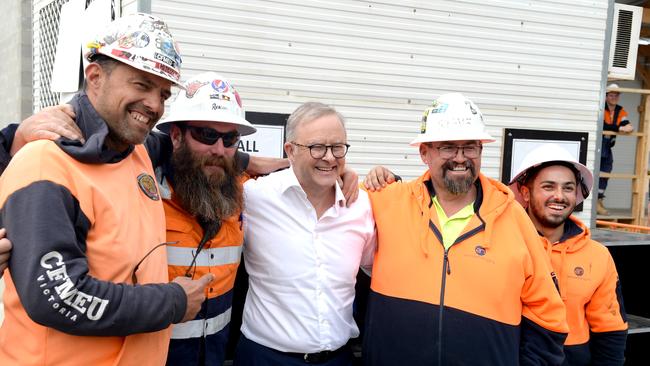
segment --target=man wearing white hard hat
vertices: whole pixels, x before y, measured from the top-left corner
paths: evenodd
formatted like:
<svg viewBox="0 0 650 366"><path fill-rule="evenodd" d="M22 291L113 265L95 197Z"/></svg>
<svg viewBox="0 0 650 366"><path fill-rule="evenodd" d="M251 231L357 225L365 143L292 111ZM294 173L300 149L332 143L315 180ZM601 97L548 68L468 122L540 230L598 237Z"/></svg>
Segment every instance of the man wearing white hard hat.
<svg viewBox="0 0 650 366"><path fill-rule="evenodd" d="M169 163L161 165L156 170L165 209L168 246L169 277L186 276L197 278L207 273L215 274L216 281L206 288L207 298L196 318L191 321L177 325L173 328L167 365L223 365L230 326L234 283L240 260L243 242L242 219L243 198L242 189L243 176L235 158L240 137L254 133L256 129L245 119L241 100L235 87L223 77L213 72L206 72L191 78L184 83L186 89L180 92L171 105L170 114L156 126L171 137L174 149Z"/></svg>
<svg viewBox="0 0 650 366"><path fill-rule="evenodd" d="M624 108L618 104L620 96L619 86L613 83L607 86L606 93L606 99L603 124L603 131L618 132L629 133L633 131L633 127L628 119L628 115ZM613 169L614 158L612 149L616 141L616 136L602 135L600 172L611 173ZM597 215L608 215L609 213L604 204L605 193L608 183L609 178L601 177L599 180L598 190Z"/></svg>
<svg viewBox="0 0 650 366"><path fill-rule="evenodd" d="M421 177L413 181L369 189L377 229L378 247L373 266L363 351L365 365L560 365L563 359L562 346L568 330L565 309L556 289L539 236L525 212L505 185L480 173L483 144L495 141L486 130L481 112L473 102L459 93L441 95L425 110L420 133L410 144L419 148L421 160L429 167Z"/></svg>
<svg viewBox="0 0 650 366"><path fill-rule="evenodd" d="M564 346L565 360L564 365L572 366L583 365L623 365L628 326L617 271L611 255L605 246L591 239L589 229L578 219L570 214L588 196L593 184L593 175L589 169L577 161L567 150L556 144L541 145L526 155L510 183L510 187L519 201L526 209L542 239L553 268L558 277L560 294L566 306L569 333Z"/></svg>
<svg viewBox="0 0 650 366"><path fill-rule="evenodd" d="M179 83L181 60L175 43L164 22L150 15L134 14L115 20L88 46L85 88L70 101L78 128L83 135L83 140L71 140L64 137L29 143L15 155L0 179L0 226L6 227L14 248L10 261L4 298L5 319L0 332L0 365L159 365L165 363L172 324L194 318L205 298L204 287L213 280L211 274L195 281L183 276L168 284L163 207L149 156L142 144L164 111L164 102L171 94L171 85Z"/></svg>

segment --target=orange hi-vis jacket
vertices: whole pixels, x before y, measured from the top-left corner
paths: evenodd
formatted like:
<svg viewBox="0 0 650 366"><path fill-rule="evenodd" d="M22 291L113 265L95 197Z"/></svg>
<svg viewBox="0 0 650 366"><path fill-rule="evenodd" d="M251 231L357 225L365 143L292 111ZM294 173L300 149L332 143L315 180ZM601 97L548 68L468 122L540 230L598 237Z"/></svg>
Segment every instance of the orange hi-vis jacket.
<svg viewBox="0 0 650 366"><path fill-rule="evenodd" d="M612 131L617 132L620 127L625 125L630 124L627 113L623 107L619 105L616 105L614 111L610 111L608 106L606 102L605 105L604 121L603 130L608 131Z"/></svg>
<svg viewBox="0 0 650 366"><path fill-rule="evenodd" d="M155 247L165 242L164 213L154 178L150 159L142 144L120 153L105 149L104 140L108 132L105 122L99 118L85 95L81 93L72 100L78 125L86 137L86 144L72 143L60 139L55 142L43 140L29 143L16 154L0 179L0 225L6 228L13 245L4 297L5 319L0 331L0 365L161 365L165 362L171 330L170 325L181 320L186 309L186 297L180 285L168 283L166 254L163 246Z"/></svg>
<svg viewBox="0 0 650 366"><path fill-rule="evenodd" d="M363 351L366 365L495 365L562 364L562 345L568 331L565 308L558 293L539 236L527 215L506 186L481 174L476 182L477 196L474 205L475 214L453 245L446 251L443 246L440 225L431 198L435 194L428 171L414 182L392 184L378 192L369 192L377 228L378 248L373 266Z"/></svg>
<svg viewBox="0 0 650 366"><path fill-rule="evenodd" d="M213 238L204 238L204 232L197 220L190 214L175 200L170 182L161 174L156 174L160 178L167 229L167 252L169 268L169 279L188 274L197 279L208 273L212 273L215 279L206 289L206 299L201 310L194 320L178 324L173 327L168 360L168 364L178 364L197 365L199 361L199 353L203 342L206 364L223 364L228 340L233 298L233 287L242 252L243 237L241 213L232 216L222 221L221 228ZM200 251L197 250L201 241L205 241ZM195 266L191 266L192 260L196 255Z"/></svg>
<svg viewBox="0 0 650 366"><path fill-rule="evenodd" d="M567 319L569 326L569 334L565 343L565 349L568 365L623 365L627 326L619 280L614 262L606 247L591 239L589 229L575 217L571 216L565 223L564 235L559 242L552 245L543 237L544 244L551 261L552 266L559 279L559 289L567 310Z"/></svg>

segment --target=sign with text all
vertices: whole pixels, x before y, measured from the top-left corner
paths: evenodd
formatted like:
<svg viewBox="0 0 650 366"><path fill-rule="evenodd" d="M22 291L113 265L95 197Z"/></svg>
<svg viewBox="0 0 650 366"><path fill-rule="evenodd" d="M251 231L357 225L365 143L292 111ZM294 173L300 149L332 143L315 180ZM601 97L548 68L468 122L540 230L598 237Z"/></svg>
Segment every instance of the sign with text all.
<svg viewBox="0 0 650 366"><path fill-rule="evenodd" d="M283 158L284 154L284 126L254 124L257 130L257 132L251 135L241 137L238 148L240 151L248 153L254 156L272 157L279 158Z"/></svg>

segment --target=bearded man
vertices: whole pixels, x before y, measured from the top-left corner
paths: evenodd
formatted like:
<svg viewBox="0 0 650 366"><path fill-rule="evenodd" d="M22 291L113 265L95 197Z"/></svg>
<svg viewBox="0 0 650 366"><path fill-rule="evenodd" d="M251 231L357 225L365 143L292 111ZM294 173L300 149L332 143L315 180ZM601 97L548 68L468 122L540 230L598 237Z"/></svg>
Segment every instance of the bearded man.
<svg viewBox="0 0 650 366"><path fill-rule="evenodd" d="M243 204L242 171L236 154L240 136L254 133L256 129L246 120L238 93L228 81L216 73L208 72L196 76L185 83L186 90L179 93L171 106L170 115L157 126L160 130L169 134L173 147L171 158L156 167L156 177L159 183L165 211L167 235L167 254L170 278L181 276L198 278L207 273L212 273L216 279L207 288L206 299L196 318L173 328L167 365L223 365L229 333L234 283L241 256L243 239L241 215Z"/></svg>

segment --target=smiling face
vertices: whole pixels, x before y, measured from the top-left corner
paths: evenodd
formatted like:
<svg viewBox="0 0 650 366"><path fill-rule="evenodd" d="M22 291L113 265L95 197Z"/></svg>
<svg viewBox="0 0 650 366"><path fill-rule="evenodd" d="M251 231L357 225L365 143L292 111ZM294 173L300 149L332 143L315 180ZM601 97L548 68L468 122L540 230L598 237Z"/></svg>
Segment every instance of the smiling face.
<svg viewBox="0 0 650 366"><path fill-rule="evenodd" d="M175 197L188 212L195 216L210 220L215 220L228 217L241 211L243 199L242 192L242 186L239 180L240 174L234 157L238 146L236 142L229 147L224 147L223 136L216 139L205 139L204 136L215 137L214 133L205 132L202 136L198 134L201 129L208 128L221 133L236 133L237 129L234 124L204 121L189 121L171 125L170 134L174 148L171 161L174 174L173 188ZM197 137L205 142L198 141Z"/></svg>
<svg viewBox="0 0 650 366"><path fill-rule="evenodd" d="M285 143L285 150L298 180L305 192L319 192L333 188L339 175L343 172L345 164L345 158L336 158L332 155L332 151L328 148L325 155L319 159L314 159L311 155L308 146L315 144L331 145L336 144L345 144L347 140L345 129L336 114L328 114L310 121L302 121L295 129L293 142L305 146L299 146L289 142Z"/></svg>
<svg viewBox="0 0 650 366"><path fill-rule="evenodd" d="M214 144L210 145L196 140L189 129L186 128L182 130L179 126L173 125L170 131L170 135L175 149L178 149L183 141L184 141L187 147L194 155L203 159L202 169L206 176L224 175L224 163L232 164L238 145L236 144L225 148L223 138L219 138ZM206 121L189 121L184 124L189 127L208 128L212 129L220 133L236 133L237 129L235 124ZM180 137L182 133L184 140Z"/></svg>
<svg viewBox="0 0 650 366"><path fill-rule="evenodd" d="M458 149L458 152L452 156L446 156L445 151L455 147L464 146L475 147L480 146L480 141L464 140L466 141L448 141L424 143L420 144L420 154L423 161L429 168L432 182L436 192L444 191L456 195L467 194L476 180L480 171L481 163L481 154L479 149L477 156L467 157L464 149Z"/></svg>
<svg viewBox="0 0 650 366"><path fill-rule="evenodd" d="M553 165L544 168L539 171L534 178L520 188L524 200L528 205L527 209L532 221L538 229L546 228L551 229L559 227L571 214L576 207L577 192L576 177L573 171L566 166L558 165Z"/></svg>
<svg viewBox="0 0 650 366"><path fill-rule="evenodd" d="M171 94L171 82L165 79L118 62L114 62L111 66L92 63L86 68L87 88L87 94L93 106L101 117L106 121L110 132L106 142L109 147L117 151L123 151L131 145L143 143L149 133L164 112L164 102Z"/></svg>

